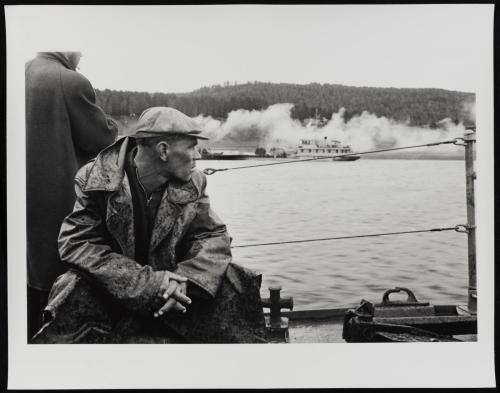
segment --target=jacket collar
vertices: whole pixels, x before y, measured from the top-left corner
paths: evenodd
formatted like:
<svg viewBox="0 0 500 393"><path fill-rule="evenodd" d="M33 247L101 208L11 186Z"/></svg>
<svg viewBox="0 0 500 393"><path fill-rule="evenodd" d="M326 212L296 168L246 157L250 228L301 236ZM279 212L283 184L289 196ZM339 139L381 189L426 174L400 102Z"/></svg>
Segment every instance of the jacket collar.
<svg viewBox="0 0 500 393"><path fill-rule="evenodd" d="M39 51L38 56L39 57L49 58L57 61L63 65L65 67L71 70L75 71L75 69L67 57L61 52L40 52Z"/></svg>
<svg viewBox="0 0 500 393"><path fill-rule="evenodd" d="M113 192L118 190L124 179L125 173L125 162L127 154L129 150L129 145L134 143L128 136L120 139L100 152L96 158L89 172L84 191L102 191ZM189 182L170 181L166 186L167 198L171 203L184 204L195 201L201 194L202 185L198 176L193 176Z"/></svg>

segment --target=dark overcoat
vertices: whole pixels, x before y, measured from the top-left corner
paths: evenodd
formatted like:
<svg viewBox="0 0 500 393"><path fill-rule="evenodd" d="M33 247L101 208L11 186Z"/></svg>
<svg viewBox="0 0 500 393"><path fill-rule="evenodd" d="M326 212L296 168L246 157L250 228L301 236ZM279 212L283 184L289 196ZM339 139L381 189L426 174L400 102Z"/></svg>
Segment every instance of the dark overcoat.
<svg viewBox="0 0 500 393"><path fill-rule="evenodd" d="M196 169L189 182L169 182L160 202L151 235L147 265L142 265L134 260L135 250L133 204L129 180L124 168L130 141L129 137L121 139L100 153L96 159L82 168L75 178L77 198L73 212L64 220L59 238L59 249L62 260L71 266L71 270L58 278L51 291L46 312L48 321L35 338L35 342L168 342L172 337L189 342L261 342L265 340L265 328L260 296L260 276L231 262L230 238L223 223L210 207L209 199L206 193L206 176ZM194 299L185 315L172 311L160 318L153 318L153 313L164 303L159 290L166 271L173 271L186 277L206 296Z"/></svg>
<svg viewBox="0 0 500 393"><path fill-rule="evenodd" d="M27 193L27 236L28 286L40 290L49 290L57 276L61 274L65 269L58 257L57 239L62 221L72 210L75 199L73 180L78 169L116 139L117 129L116 123L103 112L96 104L95 93L89 81L83 76L72 69L72 65L61 52L43 52L26 64L25 75L26 110L26 149L27 165L26 169Z"/></svg>

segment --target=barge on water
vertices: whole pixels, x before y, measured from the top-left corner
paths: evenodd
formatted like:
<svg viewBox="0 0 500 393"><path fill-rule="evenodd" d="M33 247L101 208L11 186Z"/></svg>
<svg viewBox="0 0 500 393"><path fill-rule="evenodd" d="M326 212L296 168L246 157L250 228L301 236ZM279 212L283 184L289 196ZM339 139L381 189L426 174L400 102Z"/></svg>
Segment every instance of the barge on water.
<svg viewBox="0 0 500 393"><path fill-rule="evenodd" d="M245 160L253 156L252 155L243 153L239 151L227 150L212 150L205 148L201 152L201 160Z"/></svg>

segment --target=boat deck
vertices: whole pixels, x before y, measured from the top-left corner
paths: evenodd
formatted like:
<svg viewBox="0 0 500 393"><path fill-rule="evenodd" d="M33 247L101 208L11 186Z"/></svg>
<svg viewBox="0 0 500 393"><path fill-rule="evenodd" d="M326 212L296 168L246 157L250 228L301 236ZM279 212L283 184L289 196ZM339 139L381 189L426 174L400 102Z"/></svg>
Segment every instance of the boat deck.
<svg viewBox="0 0 500 393"><path fill-rule="evenodd" d="M282 312L282 316L289 318L289 343L346 343L342 338L343 322L345 312L347 308L330 309L303 311Z"/></svg>
<svg viewBox="0 0 500 393"><path fill-rule="evenodd" d="M343 318L339 317L340 318L319 321L315 320L307 321L302 320L296 321L290 321L289 330L290 343L346 343L342 338Z"/></svg>
<svg viewBox="0 0 500 393"><path fill-rule="evenodd" d="M282 317L289 317L289 343L293 344L308 343L347 343L342 337L344 315L347 309L332 309L318 310L302 311L282 312ZM477 341L477 334L461 334L452 336L460 341L471 342Z"/></svg>

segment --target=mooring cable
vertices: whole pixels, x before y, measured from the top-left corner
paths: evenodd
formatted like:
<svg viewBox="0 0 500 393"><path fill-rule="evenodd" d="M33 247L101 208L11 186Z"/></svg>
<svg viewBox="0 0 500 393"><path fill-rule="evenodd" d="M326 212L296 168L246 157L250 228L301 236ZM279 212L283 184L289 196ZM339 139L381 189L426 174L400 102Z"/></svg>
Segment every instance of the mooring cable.
<svg viewBox="0 0 500 393"><path fill-rule="evenodd" d="M264 243L248 244L241 245L231 246L231 248L238 248L253 247L262 246L277 245L299 243L336 240L351 239L356 238L375 237L393 235L398 235L407 234L428 232L449 231L453 230L462 233L466 233L472 228L466 225L461 224L453 227L435 228L420 230L401 231L395 232L391 232L371 234L357 235L345 236L333 237L321 238L298 240L285 241Z"/></svg>
<svg viewBox="0 0 500 393"><path fill-rule="evenodd" d="M207 168L202 171L207 175L211 175L216 172L241 169L284 164L311 161L341 157L353 156L376 153L415 148L424 147L436 146L444 144L448 144L463 145L464 138L454 138L453 140L424 144L400 147L375 150L362 152L352 153L347 153L338 155L321 157L310 158L306 159L300 159L270 163L245 166L237 167L216 169L214 168Z"/></svg>

